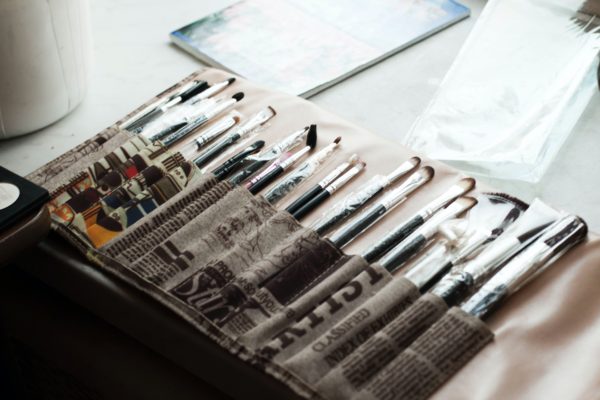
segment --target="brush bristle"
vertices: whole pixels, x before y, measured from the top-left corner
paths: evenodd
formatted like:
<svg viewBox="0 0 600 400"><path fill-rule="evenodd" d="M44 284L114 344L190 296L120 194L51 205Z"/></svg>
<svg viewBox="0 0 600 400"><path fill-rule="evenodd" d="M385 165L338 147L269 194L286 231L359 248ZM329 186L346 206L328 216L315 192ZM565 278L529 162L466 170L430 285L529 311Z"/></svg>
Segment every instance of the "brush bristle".
<svg viewBox="0 0 600 400"><path fill-rule="evenodd" d="M471 190L475 187L476 182L475 179L468 177L469 178L464 178L455 184L463 188L465 193Z"/></svg>
<svg viewBox="0 0 600 400"><path fill-rule="evenodd" d="M339 144L339 143L341 140L342 139L341 136L339 136L335 138L333 142L333 143L338 144Z"/></svg>
<svg viewBox="0 0 600 400"><path fill-rule="evenodd" d="M270 109L271 113L272 111L273 116L277 115L277 113L275 109L271 106L266 107L269 109Z"/></svg>
<svg viewBox="0 0 600 400"><path fill-rule="evenodd" d="M244 98L244 94L243 92L239 92L235 94L231 97L237 101L239 101L243 99Z"/></svg>
<svg viewBox="0 0 600 400"><path fill-rule="evenodd" d="M354 164L359 160L359 158L357 154L353 154L349 159L349 163Z"/></svg>
<svg viewBox="0 0 600 400"><path fill-rule="evenodd" d="M306 145L311 147L312 148L316 147L317 139L317 126L313 124L314 125L310 125L309 131L307 135Z"/></svg>
<svg viewBox="0 0 600 400"><path fill-rule="evenodd" d="M230 85L236 81L236 78L234 77L230 77L232 78L227 79L227 83Z"/></svg>
<svg viewBox="0 0 600 400"><path fill-rule="evenodd" d="M412 163L415 167L416 166L420 165L421 161L420 157L415 157L417 156L410 158L408 161Z"/></svg>
<svg viewBox="0 0 600 400"><path fill-rule="evenodd" d="M433 167L429 166L425 166L420 169L421 174L429 180L430 180L434 177L435 173L435 171Z"/></svg>
<svg viewBox="0 0 600 400"><path fill-rule="evenodd" d="M360 167L360 169L364 169L366 166L367 165L366 162L362 161L361 160L358 164Z"/></svg>
<svg viewBox="0 0 600 400"><path fill-rule="evenodd" d="M254 146L258 149L262 148L263 146L264 148L265 142L264 140L259 140L257 141L252 145Z"/></svg>
<svg viewBox="0 0 600 400"><path fill-rule="evenodd" d="M233 118L235 122L235 124L239 123L240 119L241 119L240 116L236 115L234 115Z"/></svg>
<svg viewBox="0 0 600 400"><path fill-rule="evenodd" d="M461 196L454 202L467 209L469 209L476 205L478 201L473 197L467 196Z"/></svg>
<svg viewBox="0 0 600 400"><path fill-rule="evenodd" d="M486 192L482 194L484 194L490 196L495 196L500 197L514 204L514 206L518 208L523 211L527 210L529 206L527 203L515 197L502 192Z"/></svg>

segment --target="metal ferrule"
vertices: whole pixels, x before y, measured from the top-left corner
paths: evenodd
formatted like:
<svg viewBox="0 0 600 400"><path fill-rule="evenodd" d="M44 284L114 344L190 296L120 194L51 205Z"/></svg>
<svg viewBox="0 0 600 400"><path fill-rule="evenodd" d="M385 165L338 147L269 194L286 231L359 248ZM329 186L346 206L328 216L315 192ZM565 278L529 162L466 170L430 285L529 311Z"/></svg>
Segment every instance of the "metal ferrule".
<svg viewBox="0 0 600 400"><path fill-rule="evenodd" d="M382 205L388 210L402 201L411 193L418 188L430 180L432 176L424 174L422 171L418 171L413 174L404 182L401 185L387 193L383 198L380 203Z"/></svg>
<svg viewBox="0 0 600 400"><path fill-rule="evenodd" d="M386 176L387 183L386 186L387 186L404 176L409 172L419 165L419 163L414 161L415 160L411 159L404 162L397 168Z"/></svg>
<svg viewBox="0 0 600 400"><path fill-rule="evenodd" d="M428 204L427 206L420 210L417 214L426 219L448 204L454 200L458 197L466 193L465 188L459 185L452 185L448 190Z"/></svg>
<svg viewBox="0 0 600 400"><path fill-rule="evenodd" d="M334 193L364 169L364 164L360 163L353 167L341 176L328 186L324 189L330 194Z"/></svg>
<svg viewBox="0 0 600 400"><path fill-rule="evenodd" d="M310 146L305 146L305 147L301 149L280 163L279 166L284 170L285 170L295 163L312 149Z"/></svg>
<svg viewBox="0 0 600 400"><path fill-rule="evenodd" d="M199 148L235 125L236 121L232 114L228 114L230 115L225 116L217 121L212 125L205 130L199 137L195 139L195 142Z"/></svg>

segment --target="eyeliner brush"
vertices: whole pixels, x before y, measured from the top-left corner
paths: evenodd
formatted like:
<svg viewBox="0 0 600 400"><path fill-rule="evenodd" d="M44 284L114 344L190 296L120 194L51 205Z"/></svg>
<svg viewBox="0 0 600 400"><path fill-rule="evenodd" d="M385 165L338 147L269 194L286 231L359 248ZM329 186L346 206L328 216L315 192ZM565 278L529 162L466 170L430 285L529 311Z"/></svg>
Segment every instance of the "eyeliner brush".
<svg viewBox="0 0 600 400"><path fill-rule="evenodd" d="M365 162L360 161L328 186L317 194L304 205L291 214L298 220L313 210L326 200L342 187L356 176L365 168L366 164Z"/></svg>
<svg viewBox="0 0 600 400"><path fill-rule="evenodd" d="M374 244L369 247L362 255L368 262L373 262L385 254L397 244L401 242L438 211L459 197L467 193L475 187L475 180L471 178L464 178L452 186L439 196L428 204L409 219L405 221Z"/></svg>
<svg viewBox="0 0 600 400"><path fill-rule="evenodd" d="M232 77L224 81L215 83L209 87L205 90L197 94L189 99L190 104L195 104L199 102L215 95L221 92L233 83L235 82L236 78Z"/></svg>
<svg viewBox="0 0 600 400"><path fill-rule="evenodd" d="M358 156L354 153L349 159L337 167L318 183L300 196L286 208L286 211L293 215L297 210L301 208L312 199L324 191L326 187L330 185L335 180L349 168L358 162Z"/></svg>
<svg viewBox="0 0 600 400"><path fill-rule="evenodd" d="M202 167L206 165L221 154L227 149L249 134L263 125L276 115L275 110L269 106L256 114L234 131L210 146L193 161L198 167Z"/></svg>
<svg viewBox="0 0 600 400"><path fill-rule="evenodd" d="M380 193L387 187L413 170L419 165L421 161L419 157L413 157L400 165L396 170L385 176L379 175L372 177L362 189L345 197L337 203L333 205L332 209L322 217L311 225L311 228L321 235L332 229L335 226L345 220L371 199Z"/></svg>
<svg viewBox="0 0 600 400"><path fill-rule="evenodd" d="M341 228L329 238L339 249L350 243L356 237L375 223L391 210L406 200L410 194L431 180L434 175L434 168L427 166L421 168L410 176L400 185L387 193L375 204L360 215L357 218Z"/></svg>
<svg viewBox="0 0 600 400"><path fill-rule="evenodd" d="M241 162L247 158L250 155L254 154L264 147L265 142L262 140L258 140L248 147L227 160L221 165L212 171L212 172L218 180L223 180L227 175L235 170Z"/></svg>
<svg viewBox="0 0 600 400"><path fill-rule="evenodd" d="M240 171L228 180L234 185L239 184L251 176L262 168L268 163L277 158L284 152L294 148L303 141L303 139L308 133L311 128L306 126L304 129L292 133L282 140L272 146L267 150L254 157L250 158L251 162Z"/></svg>
<svg viewBox="0 0 600 400"><path fill-rule="evenodd" d="M317 138L317 134L316 125L311 125L307 138L306 146L284 160L278 163L274 167L267 170L260 174L254 179L250 181L246 187L253 195L259 192L268 185L275 179L282 174L316 146Z"/></svg>
<svg viewBox="0 0 600 400"><path fill-rule="evenodd" d="M172 145L205 124L217 115L231 108L245 97L243 92L238 92L230 98L218 102L211 108L179 130L169 135L163 139L155 136L150 140L161 140L164 145L168 147Z"/></svg>
<svg viewBox="0 0 600 400"><path fill-rule="evenodd" d="M474 206L477 202L476 198L468 197L460 197L445 208L437 213L429 220L400 243L378 262L391 273L394 272L413 256L426 246L429 241L437 232L440 225L444 222L461 214Z"/></svg>
<svg viewBox="0 0 600 400"><path fill-rule="evenodd" d="M169 98L167 102L156 107L127 125L124 129L138 133L150 122L156 119L162 115L168 110L178 104L186 101L197 94L207 89L209 86L206 81L194 81L189 87L182 92Z"/></svg>

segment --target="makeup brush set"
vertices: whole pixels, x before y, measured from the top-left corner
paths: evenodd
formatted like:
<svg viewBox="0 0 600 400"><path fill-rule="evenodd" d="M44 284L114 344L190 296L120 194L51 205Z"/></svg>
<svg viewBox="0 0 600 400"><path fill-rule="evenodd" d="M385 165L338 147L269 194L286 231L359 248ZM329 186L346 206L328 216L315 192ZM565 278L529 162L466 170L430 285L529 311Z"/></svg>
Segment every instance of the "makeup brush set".
<svg viewBox="0 0 600 400"><path fill-rule="evenodd" d="M404 150L396 152L381 149L381 157L361 157L361 149L374 145L306 102L289 104L288 95L268 94L239 79L227 78L219 71L194 74L103 132L28 176L51 192L50 209L54 229L87 256L92 265L114 275L156 299L233 354L288 385L298 396L331 399L359 399L428 398L493 339L493 333L484 321L514 293L588 236L585 221L535 200L529 205L504 193L475 191L476 180L454 174L441 164L426 162Z"/></svg>

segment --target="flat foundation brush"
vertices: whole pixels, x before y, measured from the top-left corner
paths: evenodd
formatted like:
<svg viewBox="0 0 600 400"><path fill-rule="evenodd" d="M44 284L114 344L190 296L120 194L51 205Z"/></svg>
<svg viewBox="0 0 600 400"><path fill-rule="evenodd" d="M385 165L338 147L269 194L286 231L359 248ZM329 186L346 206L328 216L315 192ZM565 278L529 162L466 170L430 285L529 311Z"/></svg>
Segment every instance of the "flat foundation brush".
<svg viewBox="0 0 600 400"><path fill-rule="evenodd" d="M478 201L471 197L460 197L432 217L403 241L395 247L378 262L391 273L399 269L402 265L426 246L426 245L433 237L437 232L440 225L450 219L454 218L472 208Z"/></svg>
<svg viewBox="0 0 600 400"><path fill-rule="evenodd" d="M369 262L373 262L377 260L415 231L418 227L422 225L437 212L460 196L465 194L472 190L475 186L475 180L471 178L464 178L449 188L442 194L432 201L419 211L412 217L402 223L371 246L361 255Z"/></svg>
<svg viewBox="0 0 600 400"><path fill-rule="evenodd" d="M365 168L366 164L365 162L360 161L341 176L316 195L303 206L301 207L292 214L298 220L312 211L355 177Z"/></svg>
<svg viewBox="0 0 600 400"><path fill-rule="evenodd" d="M277 161L275 165L257 176L248 183L246 187L253 195L259 192L263 189L286 171L315 147L317 142L317 132L316 125L311 125L307 137L306 146L296 152L285 159L280 161Z"/></svg>
<svg viewBox="0 0 600 400"><path fill-rule="evenodd" d="M386 214L398 205L405 201L409 195L432 179L434 175L434 168L427 166L421 168L416 172L409 176L406 181L387 193L375 204L360 215L357 218L341 228L330 237L331 241L340 248L346 245L380 219Z"/></svg>
<svg viewBox="0 0 600 400"><path fill-rule="evenodd" d="M313 198L325 190L326 187L328 186L349 168L355 164L358 160L358 156L354 153L349 160L344 162L337 167L318 183L300 196L285 209L291 214L292 214L303 206Z"/></svg>
<svg viewBox="0 0 600 400"><path fill-rule="evenodd" d="M365 186L356 192L352 193L334 205L331 210L327 212L319 219L312 224L311 228L322 235L357 212L363 205L376 196L393 183L404 177L418 166L421 161L419 157L413 157L400 165L396 170L385 176L377 175L370 179Z"/></svg>

